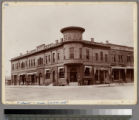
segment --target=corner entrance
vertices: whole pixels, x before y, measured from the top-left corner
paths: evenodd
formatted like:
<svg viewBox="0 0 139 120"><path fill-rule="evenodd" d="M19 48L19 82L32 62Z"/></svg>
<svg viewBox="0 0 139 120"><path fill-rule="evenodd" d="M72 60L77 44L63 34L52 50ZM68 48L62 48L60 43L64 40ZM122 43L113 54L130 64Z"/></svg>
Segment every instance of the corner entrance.
<svg viewBox="0 0 139 120"><path fill-rule="evenodd" d="M67 84L71 86L77 86L82 84L83 78L83 65L81 64L68 64L67 66L66 64L65 74L66 72L65 76L67 80Z"/></svg>
<svg viewBox="0 0 139 120"><path fill-rule="evenodd" d="M70 70L70 81L69 85L73 86L77 86L78 84L78 80L77 67L71 67Z"/></svg>
<svg viewBox="0 0 139 120"><path fill-rule="evenodd" d="M70 71L70 82L77 82L77 68L71 68Z"/></svg>

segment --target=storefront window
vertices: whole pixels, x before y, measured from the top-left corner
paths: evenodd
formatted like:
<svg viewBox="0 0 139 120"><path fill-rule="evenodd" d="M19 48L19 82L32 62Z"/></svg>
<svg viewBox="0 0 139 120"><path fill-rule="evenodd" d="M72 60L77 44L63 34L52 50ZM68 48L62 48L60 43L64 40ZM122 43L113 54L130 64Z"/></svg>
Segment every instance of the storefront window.
<svg viewBox="0 0 139 120"><path fill-rule="evenodd" d="M46 79L50 79L50 70L46 70Z"/></svg>
<svg viewBox="0 0 139 120"><path fill-rule="evenodd" d="M59 78L64 78L64 68L59 68Z"/></svg>
<svg viewBox="0 0 139 120"><path fill-rule="evenodd" d="M85 66L85 76L90 76L91 74L91 66L87 66L86 68Z"/></svg>

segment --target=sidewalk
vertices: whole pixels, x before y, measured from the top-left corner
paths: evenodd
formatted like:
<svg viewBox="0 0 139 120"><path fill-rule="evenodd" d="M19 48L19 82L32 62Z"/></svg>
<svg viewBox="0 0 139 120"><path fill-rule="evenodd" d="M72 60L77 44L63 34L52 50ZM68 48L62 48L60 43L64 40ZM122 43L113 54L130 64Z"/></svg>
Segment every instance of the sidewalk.
<svg viewBox="0 0 139 120"><path fill-rule="evenodd" d="M134 85L134 83L113 83L109 84L100 84L90 85L76 86L67 86L69 85L65 86L56 86L50 85L46 86L40 85L8 85L5 87L12 88L19 88L17 87L22 88L29 87L27 88L33 87L37 87L44 88L48 87L59 88L71 88L75 87L73 88L78 87L78 88L82 87L80 88L85 87L108 87L121 86L122 85L123 86L127 86Z"/></svg>

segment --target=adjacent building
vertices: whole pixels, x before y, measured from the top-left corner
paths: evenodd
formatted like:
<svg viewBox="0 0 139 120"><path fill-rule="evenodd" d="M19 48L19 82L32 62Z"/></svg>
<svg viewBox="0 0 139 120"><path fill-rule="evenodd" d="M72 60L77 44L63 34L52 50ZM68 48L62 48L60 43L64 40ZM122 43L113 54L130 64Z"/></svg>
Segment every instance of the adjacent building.
<svg viewBox="0 0 139 120"><path fill-rule="evenodd" d="M60 41L56 40L56 42L52 44L47 45L43 44L38 46L33 50L21 55L11 59L11 71L12 85L51 85L49 84L55 85L59 85L59 86L76 84L81 85L86 85L101 84L117 82L134 82L134 72L133 47L131 47L120 45L112 44L107 41L104 43L95 42L93 38L89 41L83 39L83 34L85 31L85 29L80 27L71 26L61 29L63 36Z"/></svg>

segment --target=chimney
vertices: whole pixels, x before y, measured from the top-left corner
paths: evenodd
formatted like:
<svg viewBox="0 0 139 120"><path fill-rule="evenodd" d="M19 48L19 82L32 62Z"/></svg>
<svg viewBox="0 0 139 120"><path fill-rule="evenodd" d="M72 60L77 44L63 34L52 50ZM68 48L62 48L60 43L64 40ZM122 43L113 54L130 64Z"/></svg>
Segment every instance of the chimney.
<svg viewBox="0 0 139 120"><path fill-rule="evenodd" d="M62 39L61 37L60 42L63 42L63 38Z"/></svg>
<svg viewBox="0 0 139 120"><path fill-rule="evenodd" d="M94 42L94 38L91 38L91 42L93 43Z"/></svg>
<svg viewBox="0 0 139 120"><path fill-rule="evenodd" d="M58 40L55 40L55 43L58 44Z"/></svg>
<svg viewBox="0 0 139 120"><path fill-rule="evenodd" d="M110 41L106 40L106 44L110 43L108 42Z"/></svg>

